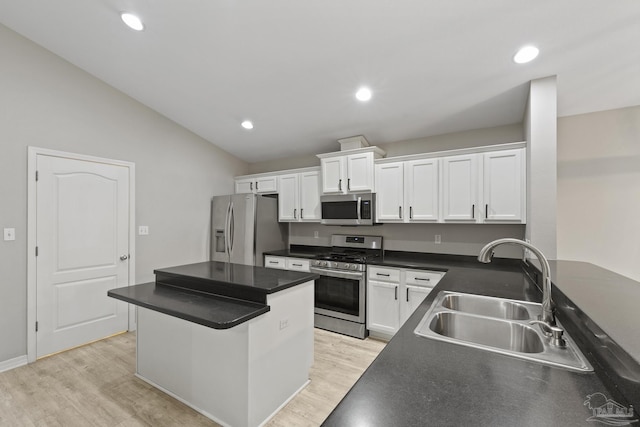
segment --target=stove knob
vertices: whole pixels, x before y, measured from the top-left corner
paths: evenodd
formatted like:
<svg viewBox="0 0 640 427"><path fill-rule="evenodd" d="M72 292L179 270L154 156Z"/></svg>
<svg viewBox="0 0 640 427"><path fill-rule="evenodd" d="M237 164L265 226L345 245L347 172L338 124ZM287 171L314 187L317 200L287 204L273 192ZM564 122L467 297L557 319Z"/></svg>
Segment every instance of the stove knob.
<svg viewBox="0 0 640 427"><path fill-rule="evenodd" d="M349 264L345 264L344 267L345 269L349 269L350 267L350 265Z"/></svg>
<svg viewBox="0 0 640 427"><path fill-rule="evenodd" d="M353 266L352 264L352 269L356 270L357 268L358 270L358 267L355 263Z"/></svg>
<svg viewBox="0 0 640 427"><path fill-rule="evenodd" d="M324 261L321 263L323 264L321 265L326 267L328 263L326 262L328 261Z"/></svg>

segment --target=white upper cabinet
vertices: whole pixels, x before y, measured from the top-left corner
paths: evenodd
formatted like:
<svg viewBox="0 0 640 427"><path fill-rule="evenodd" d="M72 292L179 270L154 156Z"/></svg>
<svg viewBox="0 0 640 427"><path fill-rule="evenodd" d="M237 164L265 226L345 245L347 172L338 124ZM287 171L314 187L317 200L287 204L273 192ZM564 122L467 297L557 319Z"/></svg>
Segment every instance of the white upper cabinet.
<svg viewBox="0 0 640 427"><path fill-rule="evenodd" d="M373 191L374 187L374 153L372 152L349 155L346 157L347 169L347 192L369 191Z"/></svg>
<svg viewBox="0 0 640 427"><path fill-rule="evenodd" d="M280 175L278 185L280 189L278 199L279 222L297 222L301 221L314 222L319 222L321 219L320 204L320 172L317 170Z"/></svg>
<svg viewBox="0 0 640 427"><path fill-rule="evenodd" d="M478 222L478 217L477 213L478 207L478 155L476 154L443 157L443 183L442 187L443 203L443 221Z"/></svg>
<svg viewBox="0 0 640 427"><path fill-rule="evenodd" d="M406 216L408 222L435 222L439 220L439 170L440 160L436 158L429 159L409 161L404 164L404 181Z"/></svg>
<svg viewBox="0 0 640 427"><path fill-rule="evenodd" d="M267 176L248 176L240 177L235 179L235 194L256 193L277 193L278 189L277 185L278 179L277 175L271 175Z"/></svg>
<svg viewBox="0 0 640 427"><path fill-rule="evenodd" d="M377 193L376 196L376 213L378 222L402 222L405 212L403 212L404 206L404 162L378 164L375 168L375 177Z"/></svg>
<svg viewBox="0 0 640 427"><path fill-rule="evenodd" d="M322 189L323 193L342 193L346 192L346 182L343 186L343 181L346 174L346 157L330 157L332 158L321 159L322 183Z"/></svg>
<svg viewBox="0 0 640 427"><path fill-rule="evenodd" d="M367 147L367 148L348 150L344 152L340 152L318 155L321 161L322 183L322 192L325 194L345 194L351 192L355 192L374 191L374 160L383 156L385 152L376 147Z"/></svg>
<svg viewBox="0 0 640 427"><path fill-rule="evenodd" d="M278 197L278 220L281 222L294 221L298 221L299 217L299 179L298 174L290 174L280 175L278 178L278 183L280 191Z"/></svg>
<svg viewBox="0 0 640 427"><path fill-rule="evenodd" d="M317 171L304 172L299 174L299 181L300 187L299 196L300 218L301 221L308 221L319 222L321 218L320 191L321 193L320 182L320 172L316 170Z"/></svg>
<svg viewBox="0 0 640 427"><path fill-rule="evenodd" d="M525 178L524 149L519 149L484 153L483 163L484 173L484 181L483 196L484 206L483 219L488 222L500 221L519 222L525 222Z"/></svg>

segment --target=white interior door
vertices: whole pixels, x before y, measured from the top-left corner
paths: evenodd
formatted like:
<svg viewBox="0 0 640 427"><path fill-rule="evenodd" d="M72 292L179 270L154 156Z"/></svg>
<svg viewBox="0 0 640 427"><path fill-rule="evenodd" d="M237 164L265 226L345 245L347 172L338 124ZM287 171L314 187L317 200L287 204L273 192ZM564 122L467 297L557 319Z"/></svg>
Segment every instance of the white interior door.
<svg viewBox="0 0 640 427"><path fill-rule="evenodd" d="M37 155L36 233L37 247L36 267L37 331L36 354L39 357L70 348L126 330L128 325L128 304L106 296L109 289L129 285L129 169L123 166L44 155Z"/></svg>

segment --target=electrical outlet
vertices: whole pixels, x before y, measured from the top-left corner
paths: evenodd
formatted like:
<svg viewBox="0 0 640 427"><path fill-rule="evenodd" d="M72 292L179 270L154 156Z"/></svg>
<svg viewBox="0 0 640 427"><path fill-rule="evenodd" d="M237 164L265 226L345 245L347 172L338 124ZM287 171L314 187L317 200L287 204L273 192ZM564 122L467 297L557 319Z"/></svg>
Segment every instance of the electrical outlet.
<svg viewBox="0 0 640 427"><path fill-rule="evenodd" d="M15 228L4 228L4 240L7 241L14 241L15 239Z"/></svg>
<svg viewBox="0 0 640 427"><path fill-rule="evenodd" d="M441 235L437 234L435 236L435 244L441 244Z"/></svg>
<svg viewBox="0 0 640 427"><path fill-rule="evenodd" d="M280 330L282 330L288 327L289 326L288 319L283 319L281 320L280 321Z"/></svg>
<svg viewBox="0 0 640 427"><path fill-rule="evenodd" d="M314 231L314 238L317 239L319 238L319 233L316 229L316 231Z"/></svg>
<svg viewBox="0 0 640 427"><path fill-rule="evenodd" d="M138 234L141 235L148 235L149 233L149 227L147 226L139 226Z"/></svg>

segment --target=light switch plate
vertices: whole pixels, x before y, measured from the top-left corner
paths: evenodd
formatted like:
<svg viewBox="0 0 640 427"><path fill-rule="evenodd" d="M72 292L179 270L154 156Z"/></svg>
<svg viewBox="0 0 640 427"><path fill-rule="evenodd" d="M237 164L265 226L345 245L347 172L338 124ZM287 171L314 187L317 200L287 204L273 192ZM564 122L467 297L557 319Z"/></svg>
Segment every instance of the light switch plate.
<svg viewBox="0 0 640 427"><path fill-rule="evenodd" d="M4 241L14 241L15 239L15 228L4 228Z"/></svg>
<svg viewBox="0 0 640 427"><path fill-rule="evenodd" d="M149 227L147 226L139 226L139 229L138 234L141 235L148 235L149 233Z"/></svg>

